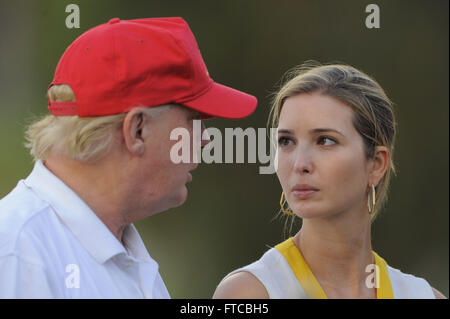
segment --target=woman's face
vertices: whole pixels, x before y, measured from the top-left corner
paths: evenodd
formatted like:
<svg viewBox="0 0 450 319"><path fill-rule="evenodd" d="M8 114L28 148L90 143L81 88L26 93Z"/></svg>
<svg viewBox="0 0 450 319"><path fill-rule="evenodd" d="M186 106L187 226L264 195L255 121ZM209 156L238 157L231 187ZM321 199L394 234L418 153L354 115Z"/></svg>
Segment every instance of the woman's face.
<svg viewBox="0 0 450 319"><path fill-rule="evenodd" d="M302 218L325 217L351 211L359 211L367 209L367 192L369 184L369 166L364 153L364 147L362 138L352 124L353 114L352 108L334 98L317 93L311 94L300 94L286 99L281 111L277 133L278 146L277 153L277 173L288 204L298 217Z"/></svg>

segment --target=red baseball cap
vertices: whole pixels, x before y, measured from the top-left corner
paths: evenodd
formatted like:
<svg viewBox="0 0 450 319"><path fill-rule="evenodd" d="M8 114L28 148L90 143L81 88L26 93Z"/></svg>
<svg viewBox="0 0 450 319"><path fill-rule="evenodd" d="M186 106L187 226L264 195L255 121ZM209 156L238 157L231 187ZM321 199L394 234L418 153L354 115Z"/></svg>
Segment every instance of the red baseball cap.
<svg viewBox="0 0 450 319"><path fill-rule="evenodd" d="M110 115L125 112L136 106L153 107L171 103L180 104L203 113L204 118L213 117L236 119L248 116L256 109L257 99L253 96L214 82L210 77L197 45L195 38L188 25L182 18L155 18L128 20L113 18L107 23L95 27L82 34L67 48L57 65L54 78L49 88L53 85L68 84L74 92L76 102L49 102L48 107L52 115L60 116L77 115L81 117Z"/></svg>

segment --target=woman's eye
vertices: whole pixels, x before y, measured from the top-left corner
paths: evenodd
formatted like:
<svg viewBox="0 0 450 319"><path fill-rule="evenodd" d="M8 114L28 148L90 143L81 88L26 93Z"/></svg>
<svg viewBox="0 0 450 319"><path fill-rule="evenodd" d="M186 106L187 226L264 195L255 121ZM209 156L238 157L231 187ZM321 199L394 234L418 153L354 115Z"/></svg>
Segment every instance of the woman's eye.
<svg viewBox="0 0 450 319"><path fill-rule="evenodd" d="M336 141L328 137L324 136L323 136L319 138L319 144L321 144L327 146L331 145L336 144Z"/></svg>
<svg viewBox="0 0 450 319"><path fill-rule="evenodd" d="M278 140L278 145L283 146L288 146L291 141L289 138L285 137L280 137Z"/></svg>

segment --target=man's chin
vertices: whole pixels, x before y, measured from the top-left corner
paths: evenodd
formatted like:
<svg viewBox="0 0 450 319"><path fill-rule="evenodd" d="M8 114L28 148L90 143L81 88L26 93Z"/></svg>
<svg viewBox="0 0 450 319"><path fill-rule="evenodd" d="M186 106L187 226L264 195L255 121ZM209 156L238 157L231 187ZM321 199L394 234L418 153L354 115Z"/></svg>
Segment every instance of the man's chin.
<svg viewBox="0 0 450 319"><path fill-rule="evenodd" d="M155 213L159 213L164 212L170 209L178 207L185 203L187 199L188 192L186 187L184 185L183 188L176 193L171 194L168 198L167 196L164 200L159 201L158 209ZM155 208L155 206L152 207Z"/></svg>
<svg viewBox="0 0 450 319"><path fill-rule="evenodd" d="M187 201L188 191L186 186L183 186L183 189L175 196L174 196L172 201L173 205L172 207L178 207L185 203L186 199Z"/></svg>

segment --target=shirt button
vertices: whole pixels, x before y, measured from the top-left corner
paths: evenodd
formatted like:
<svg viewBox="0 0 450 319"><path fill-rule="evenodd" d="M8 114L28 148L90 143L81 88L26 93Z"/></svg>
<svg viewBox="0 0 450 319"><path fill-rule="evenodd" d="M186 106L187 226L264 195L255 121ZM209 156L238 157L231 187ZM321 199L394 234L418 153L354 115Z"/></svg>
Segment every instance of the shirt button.
<svg viewBox="0 0 450 319"><path fill-rule="evenodd" d="M132 265L132 261L131 260L127 260L125 263L126 267L130 267Z"/></svg>

